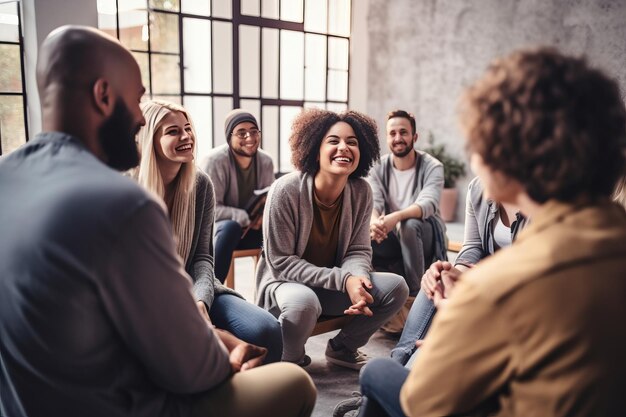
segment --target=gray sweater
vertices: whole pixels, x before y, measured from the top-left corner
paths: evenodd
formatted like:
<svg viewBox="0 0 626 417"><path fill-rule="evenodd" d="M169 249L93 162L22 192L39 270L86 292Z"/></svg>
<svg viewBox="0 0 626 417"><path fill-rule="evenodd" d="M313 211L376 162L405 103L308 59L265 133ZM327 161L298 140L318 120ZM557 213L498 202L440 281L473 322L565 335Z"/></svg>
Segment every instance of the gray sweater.
<svg viewBox="0 0 626 417"><path fill-rule="evenodd" d="M195 223L191 248L185 267L186 272L190 275L194 283L193 290L195 298L204 302L210 311L215 294L228 293L242 297L234 291L224 286L214 275L213 240L214 210L215 204L214 187L209 177L204 173L198 170L196 174L196 192Z"/></svg>
<svg viewBox="0 0 626 417"><path fill-rule="evenodd" d="M212 150L207 157L204 158L199 165L203 171L207 173L213 182L216 200L215 205L215 220L238 220L242 218L247 218L247 214L240 213L236 214L237 211L244 212L243 207L239 207L239 197L237 183L236 162L227 143ZM267 153L260 149L256 153L256 174L257 180L256 189L260 189L270 186L274 180L274 171L272 159Z"/></svg>
<svg viewBox="0 0 626 417"><path fill-rule="evenodd" d="M418 158L416 166L417 174L414 182L412 199L414 205L418 205L421 209L423 214L421 218L426 219L431 217L435 218L439 224L441 230L445 231L445 225L440 216L439 207L439 203L444 182L444 175L442 163L430 155L424 152L416 151ZM392 168L392 154L387 154L381 158L380 162L371 169L368 179L372 189L374 204L374 208L381 214L390 212L388 204L389 200L389 186L390 172Z"/></svg>
<svg viewBox="0 0 626 417"><path fill-rule="evenodd" d="M319 267L310 263L302 258L309 238L313 220L313 177L299 172L293 172L278 179L270 188L263 220L263 231L264 239L263 250L258 266L256 276L257 293L256 298L257 304L267 309L275 307L275 301L266 289L269 284L277 282L299 282L311 287L316 287L345 292L345 280L349 275L370 276L372 252L369 233L369 221L372 210L371 189L364 179L349 179L344 189L336 262L337 267L329 268Z"/></svg>
<svg viewBox="0 0 626 417"><path fill-rule="evenodd" d="M222 383L231 373L228 355L222 344L200 316L191 293L191 283L176 252L170 222L161 203L131 180L105 166L76 137L56 132L42 134L0 160L0 237L0 350L2 358L0 369L0 399L6 416L38 415L73 416L169 416L189 414L189 394L206 391Z"/></svg>
<svg viewBox="0 0 626 417"><path fill-rule="evenodd" d="M495 251L493 234L495 225L494 220L498 212L499 208L498 204L493 200L483 198L483 188L478 176L469 183L466 201L466 210L463 246L456 259L455 264L469 265L478 263L482 259L493 254ZM518 232L522 230L527 224L527 219L518 212L516 215L516 219L511 225L511 232L512 242L516 239Z"/></svg>

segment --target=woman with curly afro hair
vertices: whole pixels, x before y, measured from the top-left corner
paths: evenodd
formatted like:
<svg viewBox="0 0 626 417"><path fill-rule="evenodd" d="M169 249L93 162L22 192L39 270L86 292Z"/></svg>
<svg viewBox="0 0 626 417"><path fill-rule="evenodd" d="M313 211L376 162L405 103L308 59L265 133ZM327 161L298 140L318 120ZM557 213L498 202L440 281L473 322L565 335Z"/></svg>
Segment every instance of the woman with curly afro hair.
<svg viewBox="0 0 626 417"><path fill-rule="evenodd" d="M295 119L290 140L293 164L299 170L276 180L269 193L263 221L264 246L256 277L257 303L279 317L282 326L283 344L283 360L306 366L311 360L305 353L304 346L320 315L339 316L346 314L354 316L327 345L326 358L330 363L358 370L368 359L357 349L365 344L373 333L400 309L409 294L404 278L394 274L372 272L369 224L373 204L370 187L364 178L380 153L376 123L365 115L351 110L340 114L325 110L311 109L304 111Z"/></svg>

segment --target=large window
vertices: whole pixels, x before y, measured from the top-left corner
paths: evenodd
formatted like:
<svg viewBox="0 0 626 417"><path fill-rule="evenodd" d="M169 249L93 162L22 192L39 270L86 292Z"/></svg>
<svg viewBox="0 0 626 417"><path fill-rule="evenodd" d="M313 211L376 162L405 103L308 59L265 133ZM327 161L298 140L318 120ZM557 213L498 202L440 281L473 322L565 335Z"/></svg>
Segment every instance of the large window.
<svg viewBox="0 0 626 417"><path fill-rule="evenodd" d="M0 1L0 155L9 153L26 142L28 135L26 120L26 100L24 84L23 57L20 5L18 1Z"/></svg>
<svg viewBox="0 0 626 417"><path fill-rule="evenodd" d="M225 143L224 118L231 109L241 107L251 112L259 119L263 133L263 148L271 154L279 171L291 171L288 139L292 118L304 107L317 107L339 110L347 109L350 38L350 0L98 0L99 27L117 37L133 52L141 68L144 82L150 96L182 103L192 113L198 134L198 156L204 156L212 147Z"/></svg>

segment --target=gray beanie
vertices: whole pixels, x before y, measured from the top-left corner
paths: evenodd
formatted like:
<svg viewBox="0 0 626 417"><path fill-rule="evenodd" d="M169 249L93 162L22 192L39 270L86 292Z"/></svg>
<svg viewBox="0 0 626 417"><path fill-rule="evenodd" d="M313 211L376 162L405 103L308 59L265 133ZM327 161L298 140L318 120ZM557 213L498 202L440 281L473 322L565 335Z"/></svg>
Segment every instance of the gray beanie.
<svg viewBox="0 0 626 417"><path fill-rule="evenodd" d="M232 133L235 127L239 124L243 122L252 122L258 130L258 124L256 118L252 114L241 109L235 109L228 113L225 119L225 128L226 142L230 143Z"/></svg>

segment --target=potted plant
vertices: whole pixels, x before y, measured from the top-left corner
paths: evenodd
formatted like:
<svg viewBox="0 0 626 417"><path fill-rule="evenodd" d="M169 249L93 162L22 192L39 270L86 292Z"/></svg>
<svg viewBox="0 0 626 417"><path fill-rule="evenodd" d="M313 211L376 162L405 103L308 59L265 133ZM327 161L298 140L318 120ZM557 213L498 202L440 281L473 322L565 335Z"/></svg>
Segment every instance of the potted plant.
<svg viewBox="0 0 626 417"><path fill-rule="evenodd" d="M465 175L465 163L457 158L448 153L444 144L435 144L434 139L434 135L430 131L427 143L429 144L424 150L443 164L444 170L444 189L442 193L440 204L440 210L443 221L450 222L455 220L456 208L458 197L458 189L455 188L457 180L461 177Z"/></svg>

